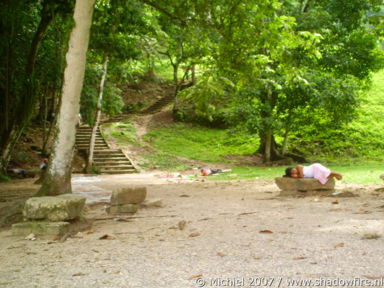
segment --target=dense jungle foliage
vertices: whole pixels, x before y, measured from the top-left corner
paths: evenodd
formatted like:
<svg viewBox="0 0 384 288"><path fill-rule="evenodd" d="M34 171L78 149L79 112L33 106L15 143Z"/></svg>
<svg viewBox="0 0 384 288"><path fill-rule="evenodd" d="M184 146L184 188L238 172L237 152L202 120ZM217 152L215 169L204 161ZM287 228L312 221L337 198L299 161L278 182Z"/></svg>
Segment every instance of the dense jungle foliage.
<svg viewBox="0 0 384 288"><path fill-rule="evenodd" d="M291 157L297 161L303 160L303 156L334 157L380 157L382 149L382 131L374 123L379 120L379 110L368 112L367 108L383 100L382 90L368 93L373 77L384 77L375 73L383 67L383 6L381 0L274 0L258 1L190 0L186 1L166 0L138 0L132 1L110 0L97 0L95 4L80 109L84 122L94 124L103 66L108 62L108 72L105 84L102 111L108 115L131 112L138 108L128 104L126 86L137 87L144 81L163 83L168 81L172 86L174 116L179 120L202 123L207 126L230 129L233 135L255 139L249 153L262 153L265 162ZM5 0L0 3L0 138L1 170L5 172L16 144L31 124L40 125L44 130L42 154L49 153L49 143L60 104L69 35L74 23L72 17L75 1L29 0ZM362 122L359 117L370 115Z"/></svg>

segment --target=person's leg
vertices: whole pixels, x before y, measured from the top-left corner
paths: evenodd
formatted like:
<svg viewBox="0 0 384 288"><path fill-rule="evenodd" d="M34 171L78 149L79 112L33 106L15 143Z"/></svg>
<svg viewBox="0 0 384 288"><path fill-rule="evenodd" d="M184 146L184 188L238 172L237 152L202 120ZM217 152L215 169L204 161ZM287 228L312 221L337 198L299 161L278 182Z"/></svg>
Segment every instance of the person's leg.
<svg viewBox="0 0 384 288"><path fill-rule="evenodd" d="M341 180L342 179L342 175L338 173L335 172L331 172L329 176L327 177L330 178L336 178L337 180Z"/></svg>

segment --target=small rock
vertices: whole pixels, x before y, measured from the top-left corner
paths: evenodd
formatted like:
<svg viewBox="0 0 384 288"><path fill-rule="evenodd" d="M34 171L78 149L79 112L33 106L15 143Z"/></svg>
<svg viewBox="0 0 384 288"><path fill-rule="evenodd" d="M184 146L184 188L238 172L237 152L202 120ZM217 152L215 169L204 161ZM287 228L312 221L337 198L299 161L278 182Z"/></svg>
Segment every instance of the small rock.
<svg viewBox="0 0 384 288"><path fill-rule="evenodd" d="M33 241L37 239L35 235L35 234L32 233L30 234L24 238L26 239L24 240L29 240Z"/></svg>
<svg viewBox="0 0 384 288"><path fill-rule="evenodd" d="M138 205L134 204L125 204L121 205L113 205L107 208L107 213L112 214L131 214L136 213L139 207Z"/></svg>
<svg viewBox="0 0 384 288"><path fill-rule="evenodd" d="M162 199L155 199L151 200L146 200L142 203L141 204L142 206L147 208L156 207L163 207L163 204Z"/></svg>
<svg viewBox="0 0 384 288"><path fill-rule="evenodd" d="M180 230L184 230L184 229L186 225L187 224L185 220L182 220L178 222L178 229Z"/></svg>
<svg viewBox="0 0 384 288"><path fill-rule="evenodd" d="M145 199L147 194L147 190L146 187L123 187L125 188L120 188L115 190L112 192L111 201L111 205L117 205L134 204L138 204L142 203Z"/></svg>

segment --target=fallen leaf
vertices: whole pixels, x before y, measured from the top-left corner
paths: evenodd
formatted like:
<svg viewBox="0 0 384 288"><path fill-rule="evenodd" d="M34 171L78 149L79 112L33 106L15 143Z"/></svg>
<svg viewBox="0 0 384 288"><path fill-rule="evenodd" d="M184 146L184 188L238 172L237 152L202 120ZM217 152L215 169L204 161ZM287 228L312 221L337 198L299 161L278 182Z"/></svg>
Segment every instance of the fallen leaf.
<svg viewBox="0 0 384 288"><path fill-rule="evenodd" d="M260 230L259 233L264 233L269 234L274 233L270 230Z"/></svg>
<svg viewBox="0 0 384 288"><path fill-rule="evenodd" d="M357 211L352 213L353 214L369 214L372 212L370 211L361 209Z"/></svg>
<svg viewBox="0 0 384 288"><path fill-rule="evenodd" d="M114 221L123 222L131 222L132 220L131 219L123 218L114 218Z"/></svg>
<svg viewBox="0 0 384 288"><path fill-rule="evenodd" d="M335 248L341 247L344 247L344 243L342 242L341 242L337 244L336 243Z"/></svg>
<svg viewBox="0 0 384 288"><path fill-rule="evenodd" d="M307 257L301 256L293 258L293 260L300 260L307 259Z"/></svg>
<svg viewBox="0 0 384 288"><path fill-rule="evenodd" d="M192 233L188 236L191 237L196 237L202 235L200 233L194 232L196 233Z"/></svg>
<svg viewBox="0 0 384 288"><path fill-rule="evenodd" d="M183 194L178 197L186 197L184 198L189 197L190 197L190 196L186 194Z"/></svg>
<svg viewBox="0 0 384 288"><path fill-rule="evenodd" d="M99 240L111 240L115 239L115 237L107 234L105 234L101 236L100 235Z"/></svg>
<svg viewBox="0 0 384 288"><path fill-rule="evenodd" d="M221 252L219 252L218 251L217 256L223 257L227 255Z"/></svg>
<svg viewBox="0 0 384 288"><path fill-rule="evenodd" d="M189 280L196 279L194 278L199 278L203 276L202 274L195 274L191 275L188 279Z"/></svg>
<svg viewBox="0 0 384 288"><path fill-rule="evenodd" d="M384 276L379 276L365 275L361 275L364 277L368 279L375 280L384 278Z"/></svg>
<svg viewBox="0 0 384 288"><path fill-rule="evenodd" d="M81 272L79 272L72 275L73 276L84 276L85 274Z"/></svg>
<svg viewBox="0 0 384 288"><path fill-rule="evenodd" d="M186 225L187 224L185 220L182 220L178 222L178 229L180 230L184 230L184 229Z"/></svg>
<svg viewBox="0 0 384 288"><path fill-rule="evenodd" d="M331 202L331 203L335 205L340 203L337 201L339 200L335 200Z"/></svg>
<svg viewBox="0 0 384 288"><path fill-rule="evenodd" d="M339 208L332 208L327 211L333 212L336 212L343 211L343 209Z"/></svg>

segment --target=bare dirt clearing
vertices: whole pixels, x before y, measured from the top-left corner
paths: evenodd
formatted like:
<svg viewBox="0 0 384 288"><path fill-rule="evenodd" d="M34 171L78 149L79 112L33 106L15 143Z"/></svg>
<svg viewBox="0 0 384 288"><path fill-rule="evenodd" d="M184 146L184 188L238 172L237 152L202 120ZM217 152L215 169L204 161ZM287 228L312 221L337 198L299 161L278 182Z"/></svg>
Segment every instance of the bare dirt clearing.
<svg viewBox="0 0 384 288"><path fill-rule="evenodd" d="M384 243L383 196L374 190L381 185L349 185L337 182L337 191L349 191L361 196L348 198L326 197L285 198L276 196L280 192L272 180L260 180L213 182L204 178L205 182L170 178L164 173L153 174L86 177L73 177L74 193L88 194L88 203L107 201L111 191L115 186L132 185L145 185L148 190L147 199L162 198L164 206L160 208L141 208L136 215L112 218L105 213L104 204L89 205L85 216L94 222L92 230L80 233L64 242L45 240L30 241L11 236L9 229L0 232L0 287L201 287L204 280L206 287L214 286L214 279L244 279L244 287L251 286L250 279L257 277L276 277L273 287L277 287L278 277L283 277L281 287L287 287L286 279L307 279L330 278L351 279L358 277L368 280L383 277L384 259L382 249Z"/></svg>

